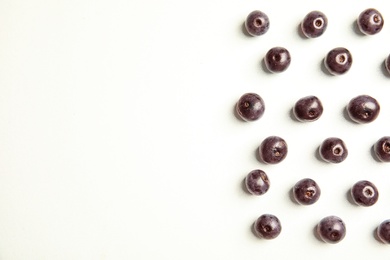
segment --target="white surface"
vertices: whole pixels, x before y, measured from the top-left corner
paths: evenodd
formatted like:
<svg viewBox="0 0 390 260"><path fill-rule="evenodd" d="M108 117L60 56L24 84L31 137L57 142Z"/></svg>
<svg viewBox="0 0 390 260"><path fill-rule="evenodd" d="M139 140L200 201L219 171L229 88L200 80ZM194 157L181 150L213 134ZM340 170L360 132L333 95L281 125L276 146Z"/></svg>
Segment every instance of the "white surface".
<svg viewBox="0 0 390 260"><path fill-rule="evenodd" d="M376 140L390 133L388 122L390 111L388 100L390 80L381 69L385 57L389 54L390 16L386 1L235 1L123 0L105 1L39 1L2 0L0 7L0 260L39 259L247 259L260 258L275 259L310 257L326 259L348 256L358 259L385 259L390 249L373 238L373 231L381 221L390 217L390 164L378 163L371 157L370 148ZM350 99L359 94L369 94L378 99L382 106L381 114L373 124L356 125L343 116L343 109ZM266 101L266 112L261 120L250 123L241 122L232 114L235 103L244 92L258 92ZM289 143L289 156L279 165L265 165L257 160L255 152L262 139L270 135L280 135ZM347 236L340 244L326 245L315 238L312 230L320 219L331 214L344 218L347 226ZM322 99L326 111L318 122L305 124L296 122L289 116L296 99L312 94ZM321 69L322 59L330 49L339 46L349 48L354 58L352 69L345 75L337 77L326 75ZM346 161L338 165L329 165L318 160L314 154L322 140L331 136L344 138L350 153ZM357 207L348 202L346 195L349 188L361 178L373 181L381 192L379 202L371 208ZM290 188L303 177L314 178L322 187L322 196L317 204L307 207L295 205L289 197ZM384 14L385 26L381 34L365 38L355 33L352 25L360 11L373 6ZM329 28L321 38L309 40L301 38L298 33L299 22L310 10L322 10L329 18ZM262 69L260 61L269 48L280 45L289 48L293 59L290 68L282 74L269 74ZM282 220L283 230L280 236L271 242L258 239L251 232L251 224L263 213L274 213ZM272 21L270 31L260 38L246 37L242 30L243 22L248 13L256 9L266 12ZM250 196L241 187L247 172L260 167L268 173L272 186L268 193L260 197Z"/></svg>

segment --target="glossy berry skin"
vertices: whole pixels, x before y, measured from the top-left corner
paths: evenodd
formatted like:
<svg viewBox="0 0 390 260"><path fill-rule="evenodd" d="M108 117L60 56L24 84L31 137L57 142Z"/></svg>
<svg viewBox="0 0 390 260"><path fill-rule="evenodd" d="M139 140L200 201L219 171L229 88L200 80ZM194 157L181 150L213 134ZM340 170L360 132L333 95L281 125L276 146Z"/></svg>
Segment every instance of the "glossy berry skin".
<svg viewBox="0 0 390 260"><path fill-rule="evenodd" d="M373 35L379 33L382 29L384 24L384 20L381 14L378 10L371 8L365 10L358 16L357 20L357 24L359 29L363 34L368 35Z"/></svg>
<svg viewBox="0 0 390 260"><path fill-rule="evenodd" d="M303 34L308 38L315 38L320 36L324 33L326 29L328 24L328 20L325 14L319 11L312 11L306 15L301 23L301 29Z"/></svg>
<svg viewBox="0 0 390 260"><path fill-rule="evenodd" d="M266 54L264 60L266 66L269 71L273 73L279 73L285 71L289 66L291 62L291 56L288 50L282 47L274 47L269 50Z"/></svg>
<svg viewBox="0 0 390 260"><path fill-rule="evenodd" d="M264 171L257 169L252 171L246 176L245 183L248 192L254 195L261 195L265 194L268 190L270 186L270 182L267 175Z"/></svg>
<svg viewBox="0 0 390 260"><path fill-rule="evenodd" d="M262 117L264 113L265 109L265 105L263 100L258 94L254 93L247 93L243 95L242 95L236 105L236 111L240 118L244 120L245 121L254 121Z"/></svg>
<svg viewBox="0 0 390 260"><path fill-rule="evenodd" d="M390 219L384 221L378 226L377 231L377 235L378 237L382 242L386 244L390 244Z"/></svg>
<svg viewBox="0 0 390 260"><path fill-rule="evenodd" d="M259 36L264 34L268 31L270 26L270 22L268 16L264 13L260 11L256 10L250 13L247 17L245 21L245 27L248 33L252 36Z"/></svg>
<svg viewBox="0 0 390 260"><path fill-rule="evenodd" d="M390 74L390 55L388 55L384 62L385 67L386 71Z"/></svg>
<svg viewBox="0 0 390 260"><path fill-rule="evenodd" d="M344 239L344 238L346 234L346 228L345 224L342 219L336 216L329 216L322 219L317 226L317 232L321 239L325 242L334 244L339 242Z"/></svg>
<svg viewBox="0 0 390 260"><path fill-rule="evenodd" d="M323 107L321 102L320 99L315 96L307 96L298 100L293 108L293 113L297 120L303 122L310 122L315 121L320 118L323 112Z"/></svg>
<svg viewBox="0 0 390 260"><path fill-rule="evenodd" d="M365 180L363 180L356 183L355 183L351 189L351 194L353 201L357 204L361 206L365 206L366 207L374 205L378 200L379 196L379 193L377 188L374 184L369 181Z"/></svg>
<svg viewBox="0 0 390 260"><path fill-rule="evenodd" d="M348 154L348 152L347 148L345 144L340 138L332 137L328 138L323 141L319 148L319 153L322 159L327 162L332 163L339 163L343 161L347 158Z"/></svg>
<svg viewBox="0 0 390 260"><path fill-rule="evenodd" d="M305 205L311 205L318 201L319 197L320 199L321 192L320 188L317 183L313 180L309 178L306 178L299 181L294 185L293 190L293 195L298 204Z"/></svg>
<svg viewBox="0 0 390 260"><path fill-rule="evenodd" d="M363 124L365 123L369 123L373 121L378 117L380 110L380 105L377 100L370 96L366 95L360 95L350 100L349 104L347 106L347 110L348 114L350 117L354 122Z"/></svg>
<svg viewBox="0 0 390 260"><path fill-rule="evenodd" d="M259 155L262 161L269 164L275 164L279 163L284 160L287 155L288 151L288 147L286 142L283 138L276 136L271 136L264 139L259 148Z"/></svg>
<svg viewBox="0 0 390 260"><path fill-rule="evenodd" d="M333 49L329 51L324 60L324 64L330 74L335 75L340 75L344 74L350 70L353 61L352 56L349 50L345 48L341 47L338 47Z"/></svg>
<svg viewBox="0 0 390 260"><path fill-rule="evenodd" d="M374 144L374 152L376 156L378 159L379 160L383 162L390 162L390 136L385 136L381 138Z"/></svg>
<svg viewBox="0 0 390 260"><path fill-rule="evenodd" d="M280 222L278 218L275 216L271 214L263 214L255 221L254 226L254 230L256 235L261 238L268 239L273 239L277 237L281 233L282 227Z"/></svg>

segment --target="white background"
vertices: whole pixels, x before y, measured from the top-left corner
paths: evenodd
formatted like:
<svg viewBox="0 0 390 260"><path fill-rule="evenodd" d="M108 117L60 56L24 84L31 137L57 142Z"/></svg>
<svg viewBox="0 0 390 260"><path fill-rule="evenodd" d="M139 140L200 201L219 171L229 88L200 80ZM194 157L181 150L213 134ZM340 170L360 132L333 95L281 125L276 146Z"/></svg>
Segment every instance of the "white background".
<svg viewBox="0 0 390 260"><path fill-rule="evenodd" d="M390 164L376 162L370 149L377 139L390 134L389 117L390 78L383 69L383 61L390 52L390 14L386 1L250 1L111 0L24 1L20 0L1 0L0 5L0 260L72 259L278 259L310 257L325 259L346 257L384 259L390 254L390 247L380 243L373 236L374 229L390 215ZM381 103L381 113L374 123L363 125L352 123L345 114L344 109L349 100L360 94L370 94ZM264 116L256 122L246 123L237 119L233 112L235 102L245 92L257 92L267 104ZM257 147L268 135L279 135L289 143L289 155L279 165L265 165L256 158ZM319 220L328 215L337 215L347 223L347 235L340 244L330 245L317 240L313 231ZM298 99L307 95L317 95L324 104L324 114L317 122L300 124L291 117L291 108ZM352 53L354 62L350 71L342 76L329 76L320 65L327 52L334 47L347 47ZM348 201L347 192L354 183L363 178L377 184L381 196L378 203L369 208L358 207ZM340 165L327 164L318 159L316 152L322 140L331 136L342 137L349 149L349 157ZM290 197L291 187L304 176L315 179L322 189L322 196L316 204L306 207L295 204ZM386 25L380 34L369 37L356 32L354 23L359 13L370 6L382 11ZM329 17L327 33L316 39L305 39L300 36L298 26L303 17L311 10L320 10ZM260 65L265 53L273 46L283 46L291 51L292 63L288 70L280 74L270 74ZM273 241L261 240L252 234L251 225L263 213L276 214L282 222L283 232ZM242 29L246 16L256 8L268 14L272 25L267 34L257 38L246 36ZM257 168L266 171L272 183L269 192L259 197L248 195L243 188L243 180L248 172Z"/></svg>

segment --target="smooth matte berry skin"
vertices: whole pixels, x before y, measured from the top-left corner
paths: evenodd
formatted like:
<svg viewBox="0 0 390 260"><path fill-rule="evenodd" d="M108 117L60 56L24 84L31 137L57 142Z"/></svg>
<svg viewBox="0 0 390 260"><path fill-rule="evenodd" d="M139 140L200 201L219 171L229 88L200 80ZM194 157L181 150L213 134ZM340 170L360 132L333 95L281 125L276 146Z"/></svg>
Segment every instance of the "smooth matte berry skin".
<svg viewBox="0 0 390 260"><path fill-rule="evenodd" d="M328 24L328 20L325 14L319 11L312 11L306 15L301 23L301 29L303 34L308 38L316 38L320 36L324 33L326 29Z"/></svg>
<svg viewBox="0 0 390 260"><path fill-rule="evenodd" d="M390 136L385 136L381 138L374 144L374 152L376 156L378 159L379 160L383 162L390 162Z"/></svg>
<svg viewBox="0 0 390 260"><path fill-rule="evenodd" d="M379 193L377 188L374 184L369 181L365 180L363 180L356 183L355 183L351 189L351 196L353 200L356 204L361 206L368 207L373 205L377 202L379 197Z"/></svg>
<svg viewBox="0 0 390 260"><path fill-rule="evenodd" d="M259 155L262 161L269 164L275 164L279 163L285 159L287 155L288 151L288 147L286 142L283 138L276 136L271 136L264 139L259 148Z"/></svg>
<svg viewBox="0 0 390 260"><path fill-rule="evenodd" d="M349 50L345 48L341 47L338 47L333 49L329 51L324 60L324 64L330 74L335 75L340 75L344 74L350 70L353 61L352 56Z"/></svg>
<svg viewBox="0 0 390 260"><path fill-rule="evenodd" d="M264 171L257 169L252 171L246 176L245 183L248 192L254 195L262 195L266 193L269 189L270 185L270 181L267 175Z"/></svg>
<svg viewBox="0 0 390 260"><path fill-rule="evenodd" d="M293 108L293 113L297 120L303 122L310 122L315 121L319 119L323 112L323 106L320 100L320 99L315 96L307 96L298 100L295 104Z"/></svg>
<svg viewBox="0 0 390 260"><path fill-rule="evenodd" d="M294 185L293 190L293 194L294 198L297 202L298 203L302 205L311 205L318 201L318 198L319 200L321 194L321 190L317 183L313 180L309 178L306 178L299 181Z"/></svg>
<svg viewBox="0 0 390 260"><path fill-rule="evenodd" d="M250 13L247 17L245 21L245 27L248 33L252 36L259 36L264 34L268 31L270 26L270 22L268 16L264 13L260 11L256 10Z"/></svg>
<svg viewBox="0 0 390 260"><path fill-rule="evenodd" d="M282 230L282 227L280 222L278 218L275 216L271 214L263 214L255 221L254 226L254 230L256 235L261 238L268 239L273 239L277 237L278 237Z"/></svg>
<svg viewBox="0 0 390 260"><path fill-rule="evenodd" d="M377 235L378 237L382 242L386 244L390 244L390 219L384 221L378 226L377 231Z"/></svg>
<svg viewBox="0 0 390 260"><path fill-rule="evenodd" d="M284 72L290 66L291 60L291 56L289 52L286 48L280 47L274 47L269 50L266 54L264 60L266 66L269 71L273 73L277 73Z"/></svg>
<svg viewBox="0 0 390 260"><path fill-rule="evenodd" d="M247 93L243 95L242 95L236 105L236 111L240 118L244 120L245 121L253 121L257 120L263 116L265 109L265 105L264 101L258 94L254 93Z"/></svg>
<svg viewBox="0 0 390 260"><path fill-rule="evenodd" d="M323 141L319 148L319 153L322 159L327 162L332 163L340 163L346 159L348 155L348 150L344 142L340 138L332 137L328 138Z"/></svg>
<svg viewBox="0 0 390 260"><path fill-rule="evenodd" d="M386 71L390 74L390 55L388 55L384 62L385 67Z"/></svg>
<svg viewBox="0 0 390 260"><path fill-rule="evenodd" d="M380 112L380 105L376 99L370 96L366 95L360 95L350 100L349 104L347 106L347 110L348 114L353 121L357 123L361 123L361 124L373 122L378 116Z"/></svg>
<svg viewBox="0 0 390 260"><path fill-rule="evenodd" d="M368 35L373 35L379 33L382 29L384 24L384 20L381 14L378 10L371 8L365 10L358 16L357 20L357 24L359 29L363 34Z"/></svg>
<svg viewBox="0 0 390 260"><path fill-rule="evenodd" d="M342 219L336 216L329 216L322 219L317 226L317 232L319 236L324 242L334 244L339 242L343 240L346 234L346 228L345 224Z"/></svg>

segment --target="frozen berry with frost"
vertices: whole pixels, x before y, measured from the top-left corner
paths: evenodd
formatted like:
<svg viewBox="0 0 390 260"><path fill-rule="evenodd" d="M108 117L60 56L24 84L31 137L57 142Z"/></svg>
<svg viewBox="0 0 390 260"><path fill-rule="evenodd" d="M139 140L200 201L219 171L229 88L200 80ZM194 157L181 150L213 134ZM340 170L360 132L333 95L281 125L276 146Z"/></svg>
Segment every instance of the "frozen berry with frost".
<svg viewBox="0 0 390 260"><path fill-rule="evenodd" d="M264 58L264 61L267 68L270 72L275 73L279 73L285 71L290 66L291 60L291 56L289 52L286 48L280 47L274 47L269 50L266 54Z"/></svg>
<svg viewBox="0 0 390 260"><path fill-rule="evenodd" d="M357 204L361 206L365 206L366 207L374 205L378 200L379 196L379 193L377 187L371 182L366 180L362 180L354 184L352 188L351 189L351 194L353 201Z"/></svg>
<svg viewBox="0 0 390 260"><path fill-rule="evenodd" d="M337 47L339 48L335 48L328 52L324 60L324 64L328 71L333 75L340 75L344 74L350 70L353 61L352 56L349 50L345 48L341 47Z"/></svg>
<svg viewBox="0 0 390 260"><path fill-rule="evenodd" d="M346 227L344 221L340 218L336 216L329 216L322 219L317 226L317 232L320 238L325 242L334 244L339 242L344 239L344 238L346 234Z"/></svg>
<svg viewBox="0 0 390 260"><path fill-rule="evenodd" d="M239 116L245 121L253 121L258 119L262 117L264 113L265 109L265 105L263 100L258 94L254 93L247 93L243 95L242 95L236 105L236 111Z"/></svg>
<svg viewBox="0 0 390 260"><path fill-rule="evenodd" d="M325 14L319 11L312 11L306 15L301 23L301 28L302 32L306 37L311 38L315 38L320 36L324 33L326 29L328 24L328 20Z"/></svg>
<svg viewBox="0 0 390 260"><path fill-rule="evenodd" d="M383 162L390 162L390 136L385 136L381 138L374 144L374 152L376 156L378 159L379 160Z"/></svg>
<svg viewBox="0 0 390 260"><path fill-rule="evenodd" d="M383 17L379 11L373 8L370 8L365 10L358 16L357 20L357 24L359 29L363 34L368 35L373 35L379 33L382 29L384 24L384 20Z"/></svg>
<svg viewBox="0 0 390 260"><path fill-rule="evenodd" d="M320 188L317 183L313 180L309 178L306 178L299 181L294 185L293 190L293 195L295 199L299 204L304 205L309 205L313 204L318 201L319 197L320 199L321 192Z"/></svg>
<svg viewBox="0 0 390 260"><path fill-rule="evenodd" d="M380 240L384 243L386 244L390 244L390 219L383 221L378 227L376 231L377 231L377 235Z"/></svg>
<svg viewBox="0 0 390 260"><path fill-rule="evenodd" d="M254 226L254 230L256 235L261 238L268 239L273 239L277 237L281 232L282 228L281 224L279 220L275 215L269 214L263 214L255 221Z"/></svg>
<svg viewBox="0 0 390 260"><path fill-rule="evenodd" d="M284 160L287 155L288 151L288 147L286 142L283 138L276 136L270 136L265 139L264 139L259 148L259 155L262 161L269 164L275 164L279 163Z"/></svg>
<svg viewBox="0 0 390 260"><path fill-rule="evenodd" d="M380 110L380 105L376 99L368 95L360 95L356 97L352 99L351 99L347 106L347 112L351 119L357 123L369 123L373 121L378 117Z"/></svg>
<svg viewBox="0 0 390 260"><path fill-rule="evenodd" d="M323 111L323 107L321 102L319 98L315 96L307 96L298 100L293 108L293 114L295 115L296 119L302 122L311 122L317 120L322 115Z"/></svg>
<svg viewBox="0 0 390 260"><path fill-rule="evenodd" d="M247 17L245 21L245 27L248 33L253 36L259 36L264 34L268 31L270 26L270 22L268 17L265 13L258 10L255 10L250 13Z"/></svg>
<svg viewBox="0 0 390 260"><path fill-rule="evenodd" d="M245 180L245 184L248 191L250 193L254 195L262 195L267 192L270 186L270 181L267 175L264 171L257 169L252 171L246 176Z"/></svg>
<svg viewBox="0 0 390 260"><path fill-rule="evenodd" d="M348 154L348 151L346 146L343 140L339 138L334 137L330 137L330 138L325 139L322 143L319 148L319 153L322 159L327 162L334 163L339 163L343 161L347 158Z"/></svg>

